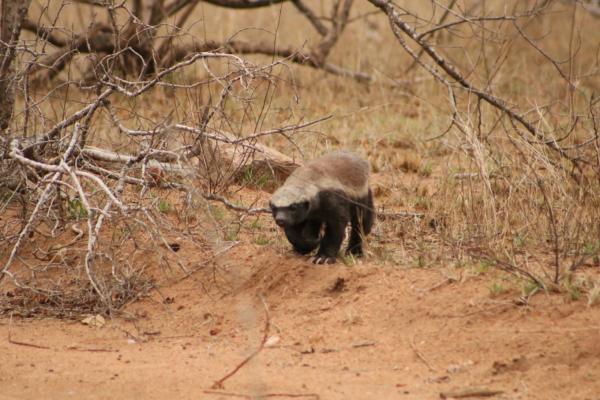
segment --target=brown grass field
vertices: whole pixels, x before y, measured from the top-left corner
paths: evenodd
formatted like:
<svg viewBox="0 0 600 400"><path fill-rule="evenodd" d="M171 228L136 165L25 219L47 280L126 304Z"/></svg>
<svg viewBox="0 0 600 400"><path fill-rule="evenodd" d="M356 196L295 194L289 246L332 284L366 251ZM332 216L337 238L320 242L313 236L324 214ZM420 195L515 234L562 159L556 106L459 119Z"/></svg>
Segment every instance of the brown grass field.
<svg viewBox="0 0 600 400"><path fill-rule="evenodd" d="M407 71L412 62L390 30L388 20L368 2L355 1L350 22L327 61L375 77L369 84L290 62L269 67L269 75L237 82L212 127L240 136L332 115L330 119L289 136L267 134L258 141L298 160L307 160L332 149L349 149L369 159L379 217L362 260L344 256L333 266L316 266L294 253L269 214L236 213L219 203L167 189L126 186L121 199L152 211L109 219L100 231L96 266L99 279L114 306L107 309L93 291L82 266L86 251L86 234L75 236L85 225L85 214L70 199L60 226L47 212L10 269L28 285L21 287L8 279L0 282L0 399L235 399L297 398L316 399L416 399L457 398L600 400L600 145L598 141L600 73L599 18L568 1L555 1L540 15L519 20L519 26L535 43L537 48L522 37L511 20L465 24L436 36L436 48L472 82L503 99L572 155L586 161L579 170L538 140L532 140L503 113L464 90L456 89L454 104L447 88L419 65ZM199 40L265 42L295 49L309 49L319 37L290 2L255 10L230 10L199 3L176 41ZM116 114L133 129L150 129L173 120L197 127L206 105L217 100L223 83L217 79L208 84L179 89L159 85L138 98L115 95L110 100ZM42 133L98 94L60 83L81 78L94 58L82 53L54 81L32 88L30 100L18 96L13 127ZM277 180L251 168L231 180L213 175L173 176L160 173L156 180L176 182L199 191L212 190L245 207L265 207ZM56 25L77 33L103 14L85 4L52 2L46 11L41 2L32 2L30 17L52 20L58 14ZM36 200L2 191L0 259L7 259L17 234ZM94 115L88 137L91 145L123 152L143 147L144 139L123 139L105 110ZM214 60L184 68L167 77L168 83L184 85L231 71L233 63ZM535 1L457 1L460 11L480 2L486 15L517 14ZM432 22L432 2L397 1L421 19L406 18L424 30ZM191 142L191 136L166 136L151 145L171 151ZM244 55L254 65L269 65L272 56ZM331 2L310 1L317 13L326 14ZM99 205L106 197L90 190L90 201ZM101 323L81 323L87 316L104 316ZM30 115L23 111L27 102L40 102ZM213 384L240 366L219 388Z"/></svg>

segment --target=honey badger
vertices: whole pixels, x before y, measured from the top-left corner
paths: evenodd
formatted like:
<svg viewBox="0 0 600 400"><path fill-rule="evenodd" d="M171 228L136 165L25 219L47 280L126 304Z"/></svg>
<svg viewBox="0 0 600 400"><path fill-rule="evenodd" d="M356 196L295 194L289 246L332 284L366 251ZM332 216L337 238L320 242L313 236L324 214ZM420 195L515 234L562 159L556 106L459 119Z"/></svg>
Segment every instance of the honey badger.
<svg viewBox="0 0 600 400"><path fill-rule="evenodd" d="M288 239L296 251L302 254L307 254L319 246L317 254L312 261L317 264L334 263L341 247L348 222L352 225L347 252L356 256L362 256L362 237L370 232L375 218L373 196L369 186L369 163L350 152L333 152L316 159L298 168L290 175L282 186L274 192L270 202L270 207L276 223L283 228ZM320 234L324 225L324 235Z"/></svg>

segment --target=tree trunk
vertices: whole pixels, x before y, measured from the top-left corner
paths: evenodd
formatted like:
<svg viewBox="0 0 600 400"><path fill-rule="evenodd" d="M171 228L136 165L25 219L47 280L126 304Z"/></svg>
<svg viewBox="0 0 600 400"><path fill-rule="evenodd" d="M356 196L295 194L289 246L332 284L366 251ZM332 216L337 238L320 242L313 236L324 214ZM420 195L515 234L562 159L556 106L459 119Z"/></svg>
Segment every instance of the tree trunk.
<svg viewBox="0 0 600 400"><path fill-rule="evenodd" d="M0 0L0 136L6 141L6 132L12 116L15 94L15 72L13 63L16 53L16 47L20 33L22 21L26 16L31 0Z"/></svg>

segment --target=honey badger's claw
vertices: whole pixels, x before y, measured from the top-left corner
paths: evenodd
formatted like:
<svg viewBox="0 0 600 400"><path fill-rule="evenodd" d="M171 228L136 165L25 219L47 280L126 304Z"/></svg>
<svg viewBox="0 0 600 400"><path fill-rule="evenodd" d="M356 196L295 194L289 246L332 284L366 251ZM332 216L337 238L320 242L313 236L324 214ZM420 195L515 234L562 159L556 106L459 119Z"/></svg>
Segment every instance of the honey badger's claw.
<svg viewBox="0 0 600 400"><path fill-rule="evenodd" d="M335 257L321 256L318 255L314 257L313 262L315 264L332 264L336 262L336 258Z"/></svg>

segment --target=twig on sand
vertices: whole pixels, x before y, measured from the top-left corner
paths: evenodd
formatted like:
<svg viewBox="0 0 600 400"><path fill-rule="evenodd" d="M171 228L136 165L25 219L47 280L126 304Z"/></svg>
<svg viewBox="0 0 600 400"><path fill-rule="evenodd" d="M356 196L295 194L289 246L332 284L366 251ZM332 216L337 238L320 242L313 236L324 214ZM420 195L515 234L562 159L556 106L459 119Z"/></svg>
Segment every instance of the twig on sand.
<svg viewBox="0 0 600 400"><path fill-rule="evenodd" d="M238 371L260 352L264 347L269 335L270 327L270 318L268 310L268 306L266 302L262 296L260 296L261 302L263 303L265 314L265 326L263 330L263 336L258 348L247 357L240 363L231 371L219 380L215 381L211 387L211 389L223 389L224 387L223 383L232 376Z"/></svg>
<svg viewBox="0 0 600 400"><path fill-rule="evenodd" d="M427 360L419 351L415 343L415 337L414 334L410 342L410 345L415 354L431 372L434 372L435 370Z"/></svg>
<svg viewBox="0 0 600 400"><path fill-rule="evenodd" d="M459 389L440 393L440 398L444 399L453 398L483 397L490 397L505 393L501 390L495 390L486 388L474 387L469 387L467 388Z"/></svg>
<svg viewBox="0 0 600 400"><path fill-rule="evenodd" d="M260 398L309 398L319 400L320 396L316 394L311 393L307 394L279 393L269 393L265 394L261 394ZM213 390L204 390L204 393L209 394L232 397L247 399L251 400L256 397L246 394L229 392L225 392Z"/></svg>
<svg viewBox="0 0 600 400"><path fill-rule="evenodd" d="M51 348L49 347L35 344L29 343L13 340L11 335L12 331L12 318L13 316L11 312L10 317L8 329L8 342L11 344L22 346L30 347L40 349L51 350Z"/></svg>

